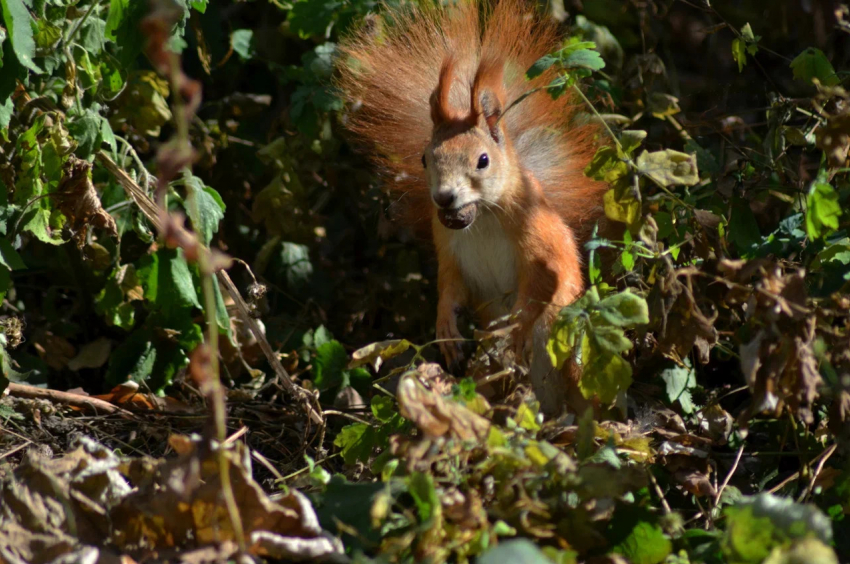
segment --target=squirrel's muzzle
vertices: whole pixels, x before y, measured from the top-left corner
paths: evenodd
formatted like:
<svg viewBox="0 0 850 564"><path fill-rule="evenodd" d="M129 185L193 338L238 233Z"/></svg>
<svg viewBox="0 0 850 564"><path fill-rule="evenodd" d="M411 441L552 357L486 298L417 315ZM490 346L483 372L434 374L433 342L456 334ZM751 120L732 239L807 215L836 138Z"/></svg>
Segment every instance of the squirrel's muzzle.
<svg viewBox="0 0 850 564"><path fill-rule="evenodd" d="M448 209L439 209L437 213L440 221L444 226L450 229L456 230L465 228L472 224L476 217L477 213L477 202L472 202L458 208Z"/></svg>

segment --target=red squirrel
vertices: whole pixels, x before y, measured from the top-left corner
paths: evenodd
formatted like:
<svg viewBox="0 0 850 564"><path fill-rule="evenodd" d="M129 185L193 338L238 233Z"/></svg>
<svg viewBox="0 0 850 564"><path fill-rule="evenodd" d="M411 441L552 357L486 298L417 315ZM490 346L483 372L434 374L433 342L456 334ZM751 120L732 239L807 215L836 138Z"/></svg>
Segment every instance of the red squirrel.
<svg viewBox="0 0 850 564"><path fill-rule="evenodd" d="M524 0L466 0L446 6L427 5L402 7L350 34L340 45L341 69L338 86L352 109L347 125L373 156L390 186L405 205L405 223L429 228L439 258L437 336L448 364L460 360L462 337L456 321L463 307L471 307L483 325L510 313L518 324L515 340L521 359L531 352L530 376L544 413L556 414L563 410L567 387L575 384L577 369L568 367L556 377L544 348L555 314L582 294L584 287L580 242L585 239L600 215L605 186L584 176L583 171L595 152L598 135L596 125L575 119L580 103L568 94L554 100L543 88L511 106L525 93L550 83L554 70L528 81L524 73L538 58L559 48L557 22L541 18Z"/></svg>

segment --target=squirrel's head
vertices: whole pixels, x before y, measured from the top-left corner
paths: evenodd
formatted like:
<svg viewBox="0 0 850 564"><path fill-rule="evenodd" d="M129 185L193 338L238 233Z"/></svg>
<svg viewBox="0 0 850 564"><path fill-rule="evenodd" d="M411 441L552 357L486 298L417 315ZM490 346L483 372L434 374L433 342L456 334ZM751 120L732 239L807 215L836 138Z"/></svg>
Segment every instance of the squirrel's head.
<svg viewBox="0 0 850 564"><path fill-rule="evenodd" d="M454 72L454 60L450 57L443 63L438 84L431 98L431 115L434 127L431 141L426 148L422 158L432 199L438 210L438 217L445 226L454 229L465 228L473 222L479 205L498 205L507 188L513 183L517 173L513 151L500 119L505 108L505 93L503 83L503 61L485 58L479 65L471 91L471 98L468 109L460 111L451 106L449 98Z"/></svg>

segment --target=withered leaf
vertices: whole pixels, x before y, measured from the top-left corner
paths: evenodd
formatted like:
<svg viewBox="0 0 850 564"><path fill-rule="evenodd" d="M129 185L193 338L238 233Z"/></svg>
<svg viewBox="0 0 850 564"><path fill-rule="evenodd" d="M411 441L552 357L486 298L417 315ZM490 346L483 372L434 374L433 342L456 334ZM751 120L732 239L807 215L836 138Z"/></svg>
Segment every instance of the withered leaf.
<svg viewBox="0 0 850 564"><path fill-rule="evenodd" d="M407 373L399 383L397 393L400 412L404 417L412 421L429 438L448 437L462 441L483 441L489 432L490 422L457 403L445 399L440 395L426 388L413 373Z"/></svg>
<svg viewBox="0 0 850 564"><path fill-rule="evenodd" d="M91 174L92 164L70 155L63 169L63 176L55 194L58 209L65 215L77 246L81 249L85 246L87 233L90 225L104 229L114 237L118 235L117 227L114 218L102 208L100 199L91 180Z"/></svg>

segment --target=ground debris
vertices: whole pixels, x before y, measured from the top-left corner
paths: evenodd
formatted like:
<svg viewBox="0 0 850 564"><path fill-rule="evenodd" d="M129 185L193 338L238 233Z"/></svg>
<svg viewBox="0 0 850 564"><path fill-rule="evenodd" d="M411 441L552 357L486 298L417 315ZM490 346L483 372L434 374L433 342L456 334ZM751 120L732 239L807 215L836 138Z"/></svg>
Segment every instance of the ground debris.
<svg viewBox="0 0 850 564"><path fill-rule="evenodd" d="M129 562L152 559L157 561L194 563L222 561L238 553L223 498L214 443L198 437L173 436L170 442L180 456L167 460L149 458L122 458L89 437L78 437L69 453L52 459L31 448L15 471L0 481L0 562L7 564L54 562ZM245 528L250 556L321 562L343 554L340 542L323 531L309 500L295 489L272 500L253 479L248 449L238 442L227 447L231 482Z"/></svg>

